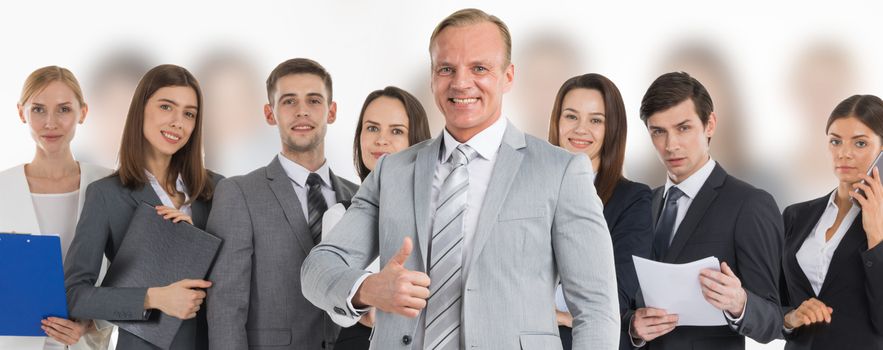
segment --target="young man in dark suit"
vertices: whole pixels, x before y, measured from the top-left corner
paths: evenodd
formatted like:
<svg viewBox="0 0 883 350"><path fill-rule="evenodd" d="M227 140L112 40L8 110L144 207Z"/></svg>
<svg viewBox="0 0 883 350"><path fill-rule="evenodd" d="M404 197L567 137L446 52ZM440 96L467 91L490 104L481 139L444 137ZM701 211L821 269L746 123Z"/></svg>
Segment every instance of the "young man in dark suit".
<svg viewBox="0 0 883 350"><path fill-rule="evenodd" d="M668 176L665 185L654 190L652 204L654 228L653 259L668 263L687 263L713 255L721 260L720 271L703 270L698 277L705 300L724 314L727 326L678 326L678 316L657 308L641 307L643 297L639 296L639 308L627 316L630 336L634 347L652 349L744 349L746 336L760 342L770 342L781 333L782 319L779 303L778 282L783 244L783 221L775 201L769 194L731 176L710 157L709 147L717 122L711 98L702 84L685 72L663 74L654 81L643 98L640 112L660 159L666 167Z"/></svg>

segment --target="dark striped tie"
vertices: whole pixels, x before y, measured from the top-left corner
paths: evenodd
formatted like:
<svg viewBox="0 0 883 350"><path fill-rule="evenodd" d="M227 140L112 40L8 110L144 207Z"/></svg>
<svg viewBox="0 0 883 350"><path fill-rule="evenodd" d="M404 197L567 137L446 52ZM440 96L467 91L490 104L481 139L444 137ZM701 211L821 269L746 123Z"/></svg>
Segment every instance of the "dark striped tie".
<svg viewBox="0 0 883 350"><path fill-rule="evenodd" d="M450 163L453 170L444 180L438 195L429 251L429 275L431 279L430 295L427 300L424 349L433 350L460 349L460 330L462 285L461 272L463 252L463 218L467 204L468 176L467 164L476 154L469 145L462 144L452 153Z"/></svg>
<svg viewBox="0 0 883 350"><path fill-rule="evenodd" d="M314 244L318 244L321 240L322 226L322 217L327 208L327 203L322 193L322 181L319 175L315 173L310 173L306 182L308 189L308 204L308 223Z"/></svg>

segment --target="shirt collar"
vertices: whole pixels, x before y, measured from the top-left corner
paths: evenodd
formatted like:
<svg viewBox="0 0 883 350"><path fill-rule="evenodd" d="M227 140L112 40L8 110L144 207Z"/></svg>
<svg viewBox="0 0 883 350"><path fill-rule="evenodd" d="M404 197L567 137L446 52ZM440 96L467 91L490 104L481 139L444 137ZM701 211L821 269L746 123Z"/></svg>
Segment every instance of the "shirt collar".
<svg viewBox="0 0 883 350"><path fill-rule="evenodd" d="M189 201L189 194L186 186L180 174L179 174L176 180L175 185L175 190L185 195L185 202ZM151 173L145 169L145 172L152 187L157 188L163 188L159 183L158 179Z"/></svg>
<svg viewBox="0 0 883 350"><path fill-rule="evenodd" d="M505 134L507 123L507 119L501 116L491 125L474 136L465 143L475 150L477 155L487 160L493 160L496 156L498 150L503 140ZM445 162L450 158L451 154L461 143L456 140L445 127L443 134L443 146L440 161Z"/></svg>
<svg viewBox="0 0 883 350"><path fill-rule="evenodd" d="M301 187L306 187L306 181L311 172L299 164L289 159L281 153L277 156L283 168L288 177L297 185ZM330 175L330 171L326 160L316 172L319 175L323 183L322 185L325 187L331 188Z"/></svg>
<svg viewBox="0 0 883 350"><path fill-rule="evenodd" d="M667 177L665 187L665 194L667 197L668 191L671 187L676 186L689 198L694 199L714 169L716 163L713 159L709 158L709 160L697 171L679 184L675 184L670 177Z"/></svg>
<svg viewBox="0 0 883 350"><path fill-rule="evenodd" d="M827 205L826 208L832 208L836 210L840 210L836 202L837 191L839 190L835 189L831 194L828 199ZM855 204L851 204L849 209L858 209L858 208Z"/></svg>

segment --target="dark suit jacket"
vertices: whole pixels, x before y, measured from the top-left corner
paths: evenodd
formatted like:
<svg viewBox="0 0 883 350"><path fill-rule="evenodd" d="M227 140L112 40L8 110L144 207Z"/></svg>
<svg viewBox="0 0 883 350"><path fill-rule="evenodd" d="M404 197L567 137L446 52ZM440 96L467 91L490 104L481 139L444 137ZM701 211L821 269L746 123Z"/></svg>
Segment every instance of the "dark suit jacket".
<svg viewBox="0 0 883 350"><path fill-rule="evenodd" d="M648 342L645 348L653 350L664 349L680 350L684 349L745 350L745 335L764 344L780 336L783 322L779 301L779 275L783 238L782 218L772 195L730 176L718 163L692 202L676 233L663 261L667 263L686 263L712 256L729 264L739 278L748 296L746 309L740 324L733 330L734 325L710 327L680 326L667 334ZM661 211L664 187L654 189L652 204L653 220L655 224ZM624 318L626 328L633 311ZM644 305L640 293L638 299L639 307Z"/></svg>
<svg viewBox="0 0 883 350"><path fill-rule="evenodd" d="M126 233L131 219L140 202L145 202L152 205L162 205L161 201L149 184L135 190L124 188L117 174L94 182L87 188L84 206L64 266L70 317L79 319L116 320L145 320L144 301L148 286L137 288L94 287L98 278L103 255L112 263ZM171 349L203 349L207 347L207 331L204 312L200 311L194 319L184 321L172 344ZM196 200L191 204L193 225L204 230L212 203L212 201ZM120 328L117 349L158 349L152 345ZM223 176L211 173L211 180L215 185Z"/></svg>
<svg viewBox="0 0 883 350"><path fill-rule="evenodd" d="M827 206L829 195L817 199L790 206L784 210L785 233L785 250L782 269L783 280L781 284L783 312L787 313L800 305L804 300L814 297L833 309L832 324L819 323L799 328L784 336L787 341L786 349L883 349L883 243L868 251L867 236L862 225L862 214L857 216L835 251L824 282L817 297L796 258L796 253L810 234Z"/></svg>
<svg viewBox="0 0 883 350"><path fill-rule="evenodd" d="M603 213L612 238L614 253L619 301L620 317L625 316L629 310L637 309L635 297L639 288L638 282L633 263L632 255L648 258L652 249L653 235L651 217L651 191L649 187L641 183L633 182L623 178L619 181L611 197L604 207ZM572 328L561 326L559 330L564 350L572 349ZM626 320L625 327L620 336L620 349L626 350L632 348L627 332L628 320Z"/></svg>

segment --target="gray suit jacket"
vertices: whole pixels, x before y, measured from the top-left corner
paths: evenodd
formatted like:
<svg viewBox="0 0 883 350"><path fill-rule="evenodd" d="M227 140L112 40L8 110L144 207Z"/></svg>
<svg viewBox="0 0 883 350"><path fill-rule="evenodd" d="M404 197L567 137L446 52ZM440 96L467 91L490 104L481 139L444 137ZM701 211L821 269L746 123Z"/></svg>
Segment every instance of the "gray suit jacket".
<svg viewBox="0 0 883 350"><path fill-rule="evenodd" d="M137 288L95 287L104 255L112 264L128 229L129 223L139 203L144 202L153 205L162 205L161 201L149 184L135 190L124 188L118 177L114 175L94 182L87 188L84 206L77 225L76 234L69 250L64 264L68 303L71 318L101 320L146 320L149 314L145 315L144 304L146 292L149 286ZM184 321L172 344L171 349L206 349L205 315L201 311L196 318ZM212 201L194 200L191 206L194 226L204 229L212 205ZM157 348L120 328L117 349L155 349ZM213 183L217 183L222 176L211 173Z"/></svg>
<svg viewBox="0 0 883 350"><path fill-rule="evenodd" d="M574 349L617 349L619 335L616 283L611 239L602 212L602 204L595 192L589 162L585 156L571 154L544 141L525 135L509 123L500 147L475 233L467 275L464 279L462 329L466 349L561 349L555 315L554 293L559 274L573 319ZM442 139L438 137L385 157L363 183L348 211L332 231L331 238L314 248L301 271L304 295L319 308L348 315L347 297L355 283L364 272L360 269L378 256L382 267L396 253L405 237L412 237L416 248L405 264L407 269L426 271L426 254L430 239L430 192ZM378 311L372 340L371 349L410 349L418 320Z"/></svg>
<svg viewBox="0 0 883 350"><path fill-rule="evenodd" d="M224 240L214 267L209 278L213 283L206 300L209 326L210 349L311 349L330 348L339 330L325 313L308 302L301 294L300 267L314 243L291 181L276 157L269 165L242 176L231 177L221 182L216 191L212 213L208 221L207 231L216 235ZM332 184L338 201L350 200L358 188L355 184L338 177L331 173Z"/></svg>

